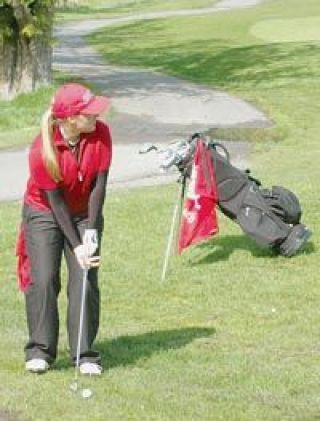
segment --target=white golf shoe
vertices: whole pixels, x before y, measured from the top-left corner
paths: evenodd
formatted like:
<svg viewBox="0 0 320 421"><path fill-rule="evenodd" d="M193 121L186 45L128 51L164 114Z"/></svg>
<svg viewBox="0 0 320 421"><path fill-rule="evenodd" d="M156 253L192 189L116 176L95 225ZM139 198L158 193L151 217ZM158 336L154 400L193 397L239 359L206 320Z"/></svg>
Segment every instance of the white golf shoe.
<svg viewBox="0 0 320 421"><path fill-rule="evenodd" d="M28 360L25 365L26 370L30 372L37 373L43 373L47 371L49 369L49 365L47 361L43 359L37 358L33 358L35 359Z"/></svg>
<svg viewBox="0 0 320 421"><path fill-rule="evenodd" d="M97 363L85 362L81 364L80 365L80 373L84 375L101 375L103 370L103 368L99 365Z"/></svg>

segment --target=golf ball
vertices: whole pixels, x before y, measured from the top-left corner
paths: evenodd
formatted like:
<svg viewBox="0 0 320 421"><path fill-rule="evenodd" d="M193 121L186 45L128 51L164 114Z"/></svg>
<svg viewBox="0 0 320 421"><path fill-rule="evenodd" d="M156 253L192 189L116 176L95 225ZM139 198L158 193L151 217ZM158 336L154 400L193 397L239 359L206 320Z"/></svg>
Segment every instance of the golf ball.
<svg viewBox="0 0 320 421"><path fill-rule="evenodd" d="M83 389L81 393L82 397L86 399L90 398L92 395L93 394L91 389L87 388L85 389Z"/></svg>

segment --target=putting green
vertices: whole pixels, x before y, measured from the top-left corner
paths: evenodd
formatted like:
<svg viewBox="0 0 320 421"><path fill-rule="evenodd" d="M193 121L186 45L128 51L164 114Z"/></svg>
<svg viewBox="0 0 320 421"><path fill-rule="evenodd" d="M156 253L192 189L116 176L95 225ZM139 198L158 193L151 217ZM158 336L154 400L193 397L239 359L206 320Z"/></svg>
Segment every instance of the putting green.
<svg viewBox="0 0 320 421"><path fill-rule="evenodd" d="M320 16L313 17L288 19L270 19L258 22L250 28L250 33L257 38L270 42L295 42L316 41L320 41Z"/></svg>

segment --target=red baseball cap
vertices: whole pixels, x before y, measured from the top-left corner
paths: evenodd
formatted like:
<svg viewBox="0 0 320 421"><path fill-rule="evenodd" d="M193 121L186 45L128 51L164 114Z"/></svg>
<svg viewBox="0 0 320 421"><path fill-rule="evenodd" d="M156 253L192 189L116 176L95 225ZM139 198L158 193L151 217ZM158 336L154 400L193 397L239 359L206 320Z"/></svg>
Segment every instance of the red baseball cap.
<svg viewBox="0 0 320 421"><path fill-rule="evenodd" d="M74 83L69 83L61 86L55 93L52 104L52 113L55 118L66 118L80 114L89 115L98 115L102 112L107 110L110 106L111 102L109 98L102 96L96 96L86 87L80 84Z"/></svg>

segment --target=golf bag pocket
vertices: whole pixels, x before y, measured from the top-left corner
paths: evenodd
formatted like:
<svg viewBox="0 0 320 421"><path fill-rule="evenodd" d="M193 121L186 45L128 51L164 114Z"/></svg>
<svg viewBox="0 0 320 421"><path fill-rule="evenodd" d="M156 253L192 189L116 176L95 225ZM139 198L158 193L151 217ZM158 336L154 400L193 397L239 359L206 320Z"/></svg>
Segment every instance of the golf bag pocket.
<svg viewBox="0 0 320 421"><path fill-rule="evenodd" d="M215 170L216 181L218 193L218 205L222 212L232 219L236 218L244 199L244 195L246 194L246 189L249 183L248 177L244 172L233 166L227 158L219 153L214 147L211 148L213 163Z"/></svg>
<svg viewBox="0 0 320 421"><path fill-rule="evenodd" d="M283 187L279 186L272 186L272 189L262 189L261 193L263 197L271 211L285 222L289 224L297 224L301 221L302 212L299 200L294 193L287 189Z"/></svg>
<svg viewBox="0 0 320 421"><path fill-rule="evenodd" d="M285 223L269 209L259 189L254 182L248 186L246 194L241 207L237 216L236 221L245 233L259 244L264 246L275 247L282 243L287 237L290 231L290 226Z"/></svg>

